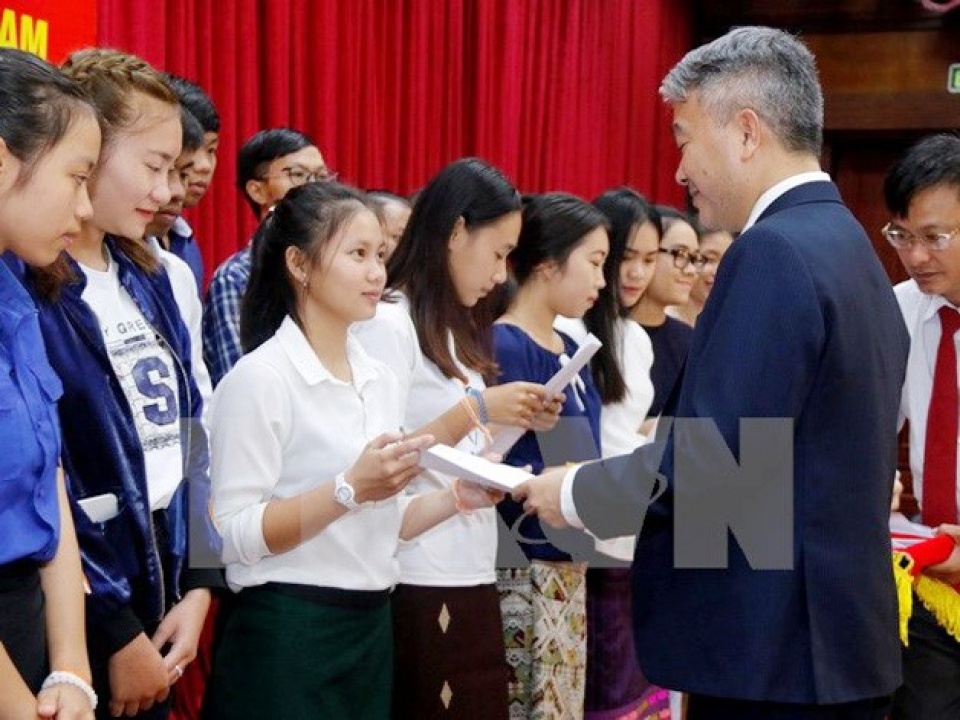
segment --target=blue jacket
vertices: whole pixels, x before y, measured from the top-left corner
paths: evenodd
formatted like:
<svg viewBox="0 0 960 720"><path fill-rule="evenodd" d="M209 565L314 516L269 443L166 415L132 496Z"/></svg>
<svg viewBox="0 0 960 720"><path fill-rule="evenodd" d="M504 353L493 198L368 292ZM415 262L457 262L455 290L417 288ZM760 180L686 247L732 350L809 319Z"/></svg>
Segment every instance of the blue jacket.
<svg viewBox="0 0 960 720"><path fill-rule="evenodd" d="M192 376L189 335L180 317L167 274L162 269L151 275L144 274L108 238L107 242L118 268L120 282L174 357L177 375L185 478L165 511L152 515L149 504L144 456L128 402L114 372L96 315L81 297L87 280L75 262L68 260L77 278L63 287L57 300L37 299L40 324L50 362L63 381L64 391L59 408L63 437L63 462L71 494L76 500L113 492L119 500L119 515L104 523L95 523L75 507L74 512L84 571L92 590L87 599L88 626L91 630L91 644L106 644L110 654L123 646L139 632L160 620L167 609L183 596L188 545L188 493L195 493L193 507L206 508L204 499L196 497L207 492L208 445L200 420L203 400ZM155 521L163 522L165 527L154 529Z"/></svg>

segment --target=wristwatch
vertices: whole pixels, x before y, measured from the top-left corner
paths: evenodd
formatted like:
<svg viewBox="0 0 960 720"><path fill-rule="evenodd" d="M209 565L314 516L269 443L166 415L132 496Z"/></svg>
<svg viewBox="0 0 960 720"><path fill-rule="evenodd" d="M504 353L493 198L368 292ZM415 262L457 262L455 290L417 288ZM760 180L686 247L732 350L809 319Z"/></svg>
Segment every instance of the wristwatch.
<svg viewBox="0 0 960 720"><path fill-rule="evenodd" d="M335 478L334 499L349 511L353 511L360 508L360 504L356 501L354 487L345 479L345 472L341 472Z"/></svg>

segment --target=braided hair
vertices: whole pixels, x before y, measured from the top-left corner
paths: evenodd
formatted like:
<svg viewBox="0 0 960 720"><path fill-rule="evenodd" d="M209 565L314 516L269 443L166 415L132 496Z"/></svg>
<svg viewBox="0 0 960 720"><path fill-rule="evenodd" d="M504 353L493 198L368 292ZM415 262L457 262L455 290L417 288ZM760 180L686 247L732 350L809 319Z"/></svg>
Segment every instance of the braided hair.
<svg viewBox="0 0 960 720"><path fill-rule="evenodd" d="M170 106L170 113L179 116L180 108L178 96L163 75L141 58L112 49L100 48L89 48L72 53L61 66L62 72L79 86L97 112L102 138L100 165L115 148L124 131L135 126L140 117L136 94L152 98ZM66 259L62 255L56 262L45 268L33 268L30 273L31 281L40 295L49 300L55 300L63 286L76 280L75 274ZM111 236L119 249L142 271L149 274L159 272L160 262L140 239Z"/></svg>

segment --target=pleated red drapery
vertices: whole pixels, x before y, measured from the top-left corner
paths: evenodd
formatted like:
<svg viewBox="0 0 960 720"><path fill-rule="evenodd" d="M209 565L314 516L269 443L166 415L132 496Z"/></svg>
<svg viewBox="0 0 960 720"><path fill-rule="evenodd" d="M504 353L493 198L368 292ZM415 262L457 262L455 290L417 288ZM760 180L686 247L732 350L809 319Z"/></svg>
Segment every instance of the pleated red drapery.
<svg viewBox="0 0 960 720"><path fill-rule="evenodd" d="M328 163L344 180L365 188L385 188L407 193L419 187L443 164L462 155L479 155L502 168L525 193L564 189L590 198L607 187L628 183L658 202L681 203L684 195L673 179L677 156L670 133L669 116L655 92L664 74L689 48L691 19L687 3L668 0L172 0L98 0L99 43L139 54L156 66L198 81L214 97L223 121L219 167L210 194L189 217L201 241L208 270L247 241L255 222L235 187L236 151L245 139L261 128L284 125L303 130L314 138Z"/></svg>

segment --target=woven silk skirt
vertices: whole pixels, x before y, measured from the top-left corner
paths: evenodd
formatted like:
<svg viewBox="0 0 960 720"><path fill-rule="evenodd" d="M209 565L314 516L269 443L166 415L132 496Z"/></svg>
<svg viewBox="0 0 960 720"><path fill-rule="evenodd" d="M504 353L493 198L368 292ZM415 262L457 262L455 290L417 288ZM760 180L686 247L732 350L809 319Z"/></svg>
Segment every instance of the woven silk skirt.
<svg viewBox="0 0 960 720"><path fill-rule="evenodd" d="M289 594L290 586L270 584L244 590L234 599L217 641L212 673L204 700L203 718L223 720L261 720L265 718L296 718L300 720L373 719L389 717L392 668L392 636L390 606L386 596L374 607L349 607L330 605L303 594Z"/></svg>
<svg viewBox="0 0 960 720"><path fill-rule="evenodd" d="M503 720L507 719L507 671L501 626L499 598L495 584L464 587L438 587L399 585L393 595L392 602L395 638L395 663L393 713L394 720L432 720L436 719Z"/></svg>
<svg viewBox="0 0 960 720"><path fill-rule="evenodd" d="M510 720L576 720L583 717L586 655L586 580L584 563L532 561L528 567L497 570L508 664L510 668Z"/></svg>
<svg viewBox="0 0 960 720"><path fill-rule="evenodd" d="M634 641L631 593L632 593L631 572L630 568L588 569L586 578L587 588L586 610L587 624L587 667L584 717L588 720L662 720L669 717L669 692L650 684L643 675L638 664Z"/></svg>

